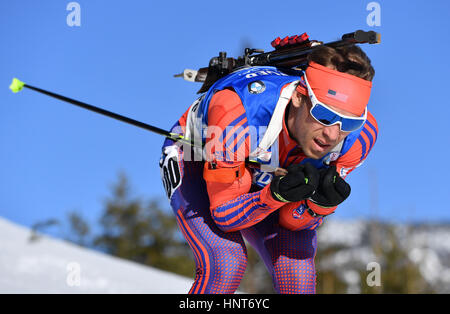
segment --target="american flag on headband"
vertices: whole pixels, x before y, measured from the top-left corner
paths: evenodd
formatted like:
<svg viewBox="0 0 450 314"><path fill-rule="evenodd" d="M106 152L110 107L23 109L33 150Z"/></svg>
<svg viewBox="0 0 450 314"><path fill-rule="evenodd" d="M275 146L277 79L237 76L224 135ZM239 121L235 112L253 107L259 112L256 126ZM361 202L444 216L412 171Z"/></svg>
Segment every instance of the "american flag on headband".
<svg viewBox="0 0 450 314"><path fill-rule="evenodd" d="M346 102L348 98L348 96L346 95L333 90L329 89L327 93L327 97L329 97L337 100L342 102Z"/></svg>

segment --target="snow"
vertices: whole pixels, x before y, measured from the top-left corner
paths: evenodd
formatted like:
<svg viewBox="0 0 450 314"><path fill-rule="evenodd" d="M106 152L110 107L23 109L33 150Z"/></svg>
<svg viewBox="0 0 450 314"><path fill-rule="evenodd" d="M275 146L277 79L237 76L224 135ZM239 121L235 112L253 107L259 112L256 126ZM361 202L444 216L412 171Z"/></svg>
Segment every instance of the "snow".
<svg viewBox="0 0 450 314"><path fill-rule="evenodd" d="M30 241L31 230L12 223L0 217L0 293L65 293L69 294L78 293L143 293L160 294L187 293L194 280L177 275L121 259L80 247L64 241L41 235L35 241Z"/></svg>

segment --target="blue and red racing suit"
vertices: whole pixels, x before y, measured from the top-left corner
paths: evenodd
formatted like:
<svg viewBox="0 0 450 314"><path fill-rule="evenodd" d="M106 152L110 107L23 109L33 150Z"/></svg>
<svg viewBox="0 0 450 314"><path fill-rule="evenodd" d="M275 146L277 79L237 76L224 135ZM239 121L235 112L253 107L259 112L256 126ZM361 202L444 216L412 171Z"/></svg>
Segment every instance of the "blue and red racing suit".
<svg viewBox="0 0 450 314"><path fill-rule="evenodd" d="M265 165L287 168L290 164L310 162L318 169L334 164L343 179L364 161L377 139L378 129L376 121L370 112L363 127L351 133L328 154L319 160L307 158L295 140L289 136L284 117L292 94L298 84L303 84L302 72L288 73L272 67L252 67L235 72L217 81L208 92L195 101L173 127L172 131L206 143L205 150L201 151L177 144L168 138L164 143L160 163L163 183L180 229L192 249L196 263L196 277L190 293L235 293L246 270L247 254L244 238L256 249L272 276L275 290L279 293L315 293L315 270L314 261L317 245L316 228L323 222L323 217L317 217L301 231L289 231L278 224L278 210L283 206L303 206L299 203L283 203L272 198L269 188L273 173L264 171L264 166L257 170L243 166L246 156ZM236 172L236 179L232 182L221 182L220 177ZM216 169L210 171L205 165L205 158L216 165ZM210 172L218 170L217 174L210 179Z"/></svg>

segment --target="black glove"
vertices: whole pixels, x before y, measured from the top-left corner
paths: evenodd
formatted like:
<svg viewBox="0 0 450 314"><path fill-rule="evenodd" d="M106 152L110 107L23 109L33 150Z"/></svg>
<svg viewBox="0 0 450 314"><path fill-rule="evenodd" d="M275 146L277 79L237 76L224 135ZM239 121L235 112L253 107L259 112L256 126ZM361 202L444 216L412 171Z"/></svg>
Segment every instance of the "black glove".
<svg viewBox="0 0 450 314"><path fill-rule="evenodd" d="M319 171L309 163L304 164L306 165L290 165L286 170L289 172L283 176L275 176L270 184L270 188L273 199L284 202L295 202L303 200L311 196L317 187L319 182Z"/></svg>
<svg viewBox="0 0 450 314"><path fill-rule="evenodd" d="M323 207L335 207L341 203L350 195L351 189L349 184L345 182L336 171L336 166L333 165L328 168L326 168L319 170L320 178L319 185L314 194L310 199L316 204Z"/></svg>

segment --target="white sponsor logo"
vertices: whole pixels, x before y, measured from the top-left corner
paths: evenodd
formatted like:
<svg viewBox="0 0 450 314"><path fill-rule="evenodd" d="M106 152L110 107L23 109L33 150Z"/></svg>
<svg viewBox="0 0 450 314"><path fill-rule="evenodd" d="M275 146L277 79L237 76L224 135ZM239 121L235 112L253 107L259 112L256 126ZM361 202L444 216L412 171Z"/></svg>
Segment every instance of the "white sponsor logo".
<svg viewBox="0 0 450 314"><path fill-rule="evenodd" d="M285 76L289 76L286 74L278 71L272 70L260 70L258 71L252 72L247 74L245 77L246 78L253 78L259 76L272 75Z"/></svg>

